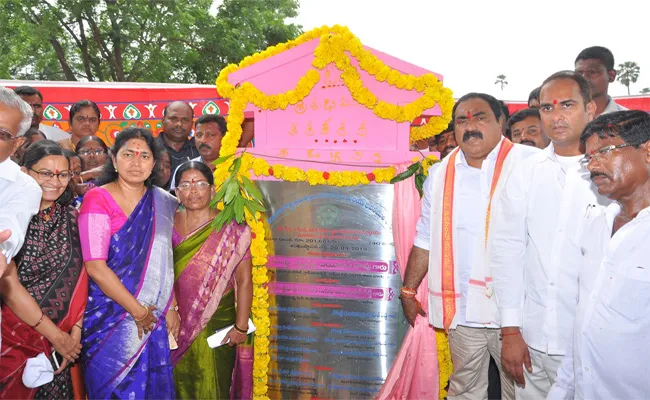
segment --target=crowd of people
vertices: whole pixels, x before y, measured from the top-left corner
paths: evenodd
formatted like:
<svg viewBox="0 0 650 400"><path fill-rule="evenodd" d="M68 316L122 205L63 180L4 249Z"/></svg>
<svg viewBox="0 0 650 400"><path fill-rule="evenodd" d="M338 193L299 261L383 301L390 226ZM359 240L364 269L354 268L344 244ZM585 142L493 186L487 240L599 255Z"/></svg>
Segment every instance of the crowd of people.
<svg viewBox="0 0 650 400"><path fill-rule="evenodd" d="M224 118L211 114L195 119L190 105L179 101L169 103L163 112L162 131L156 138L145 128L129 127L118 134L111 149L96 135L102 115L94 102L82 99L70 107L70 133L42 124L43 96L36 88L22 86L12 90L0 87L0 283L1 307L0 398L59 398L250 398L252 389L252 341L247 333L253 293L250 256L251 230L233 221L216 231L211 223L218 211L209 206L215 194L213 171L227 126ZM510 116L506 105L485 93L469 93L457 99L449 129L419 147L439 151L442 161L432 166L425 184L421 215L400 296L405 316L412 325L423 312L414 295L428 273L430 324L448 332L454 370L449 383L449 399L487 399L489 358L496 360L503 399L643 398L650 389L642 367L650 352L645 340L650 332L650 268L646 246L650 200L650 114L619 107L606 92L615 75L613 54L603 47L582 50L575 61L575 70L554 73L530 94L529 107ZM222 346L209 350L206 338L224 327L228 330ZM243 148L252 138L252 123L244 122Z"/></svg>
<svg viewBox="0 0 650 400"><path fill-rule="evenodd" d="M425 184L422 212L404 278L401 300L405 315L411 324L424 313L414 295L428 272L429 321L434 327L448 331L453 368L448 391L450 399L487 399L490 357L497 361L502 399L646 399L650 390L643 366L649 357L650 313L650 251L643 243L649 239L647 218L650 214L650 113L622 108L607 95L608 84L616 79L613 54L604 47L591 47L577 55L574 70L554 73L531 93L528 108L506 118L501 102L486 94L470 93L457 100L453 109L453 131L458 145L439 163L432 166ZM449 140L438 136L433 143L442 153Z"/></svg>
<svg viewBox="0 0 650 400"><path fill-rule="evenodd" d="M129 127L119 133L111 149L96 135L101 116L96 103L84 99L70 107L70 134L41 124L43 101L40 91L30 87L17 87L14 91L0 87L0 293L2 297L0 376L0 398L14 399L131 398L250 398L252 391L252 338L247 333L253 293L250 253L251 230L233 221L217 231L212 224L217 211L209 206L215 194L213 171L226 125L222 116L204 115L195 121L189 104L174 101L165 108L161 134L155 138L147 128ZM228 330L222 346L209 350L206 338L222 328Z"/></svg>

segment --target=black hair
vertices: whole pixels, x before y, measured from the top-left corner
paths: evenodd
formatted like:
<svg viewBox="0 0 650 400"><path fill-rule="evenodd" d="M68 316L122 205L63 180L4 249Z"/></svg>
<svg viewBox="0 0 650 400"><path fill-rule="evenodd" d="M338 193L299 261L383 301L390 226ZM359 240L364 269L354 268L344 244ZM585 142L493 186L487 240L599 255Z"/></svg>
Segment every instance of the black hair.
<svg viewBox="0 0 650 400"><path fill-rule="evenodd" d="M539 110L535 108L526 108L515 113L509 118L508 123L508 127L511 128L516 123L520 122L529 117L534 117L541 120L541 118Z"/></svg>
<svg viewBox="0 0 650 400"><path fill-rule="evenodd" d="M70 160L73 158L79 158L79 160L81 160L80 156L78 154L71 150L65 149L63 149L63 152L66 157Z"/></svg>
<svg viewBox="0 0 650 400"><path fill-rule="evenodd" d="M495 98L493 96L483 93L472 92L463 96L457 100L453 107L452 112L452 121L455 117L455 113L457 108L459 104L465 101L478 98L483 100L489 104L492 110L497 121L500 119L503 114L502 104Z"/></svg>
<svg viewBox="0 0 650 400"><path fill-rule="evenodd" d="M187 106L191 112L193 118L194 116L194 111L192 107L188 104L184 102L180 101L176 100L178 101L173 101L167 104L163 110L163 114L162 112L163 117L165 117L167 113L168 109L172 104L177 103L181 103Z"/></svg>
<svg viewBox="0 0 650 400"><path fill-rule="evenodd" d="M638 147L642 144L650 140L650 114L643 111L635 110L624 110L601 115L587 124L581 135L580 140L583 145L589 138L595 134L600 138L613 137L619 137L625 141L625 143Z"/></svg>
<svg viewBox="0 0 650 400"><path fill-rule="evenodd" d="M510 112L508 107L506 103L502 100L498 100L501 105L502 110L505 122L506 121L508 120L510 116Z"/></svg>
<svg viewBox="0 0 650 400"><path fill-rule="evenodd" d="M93 108L97 115L99 120L101 121L101 113L96 103L92 101L88 100L80 100L73 104L70 109L69 114L69 121L71 125L74 117L80 110L84 108L89 107Z"/></svg>
<svg viewBox="0 0 650 400"><path fill-rule="evenodd" d="M542 88L552 81L563 79L572 80L578 84L582 98L583 98L585 109L586 109L588 103L592 101L592 97L591 90L590 86L587 80L581 75L573 71L567 70L563 70L555 73L548 77L543 83L540 88L540 96Z"/></svg>
<svg viewBox="0 0 650 400"><path fill-rule="evenodd" d="M532 100L536 100L539 101L540 97L541 87L537 87L530 92L528 99L528 105L530 108L530 104Z"/></svg>
<svg viewBox="0 0 650 400"><path fill-rule="evenodd" d="M31 169L34 165L47 156L63 156L70 162L69 158L59 144L50 140L44 140L33 144L26 151L21 160L21 166L27 169ZM72 180L71 178L65 190L56 201L58 203L64 206L67 206L71 204L74 197L71 184ZM68 168L70 170L70 164Z"/></svg>
<svg viewBox="0 0 650 400"><path fill-rule="evenodd" d="M450 121L447 128L443 131L438 134L439 135L434 136L436 146L438 144L440 139L441 135L446 133L448 132L452 132L454 131L454 127L453 118L452 121Z"/></svg>
<svg viewBox="0 0 650 400"><path fill-rule="evenodd" d="M80 151L87 142L94 141L100 144L100 145L107 154L108 152L108 148L107 146L102 139L96 136L92 135L88 136L85 136L81 138L77 144L75 149L77 153Z"/></svg>
<svg viewBox="0 0 650 400"><path fill-rule="evenodd" d="M154 182L160 181L160 169L162 150L162 146L159 141L155 140L151 132L147 128L129 127L117 134L115 142L110 150L103 169L103 173L98 180L100 184L98 186L104 185L116 181L119 175L115 168L112 157L116 157L120 149L131 139L140 139L146 142L147 146L151 149L155 164L151 174L144 182L145 186L150 188L154 186Z"/></svg>
<svg viewBox="0 0 650 400"><path fill-rule="evenodd" d="M581 60L596 59L600 61L605 67L607 71L613 70L615 65L613 53L608 49L604 47L598 46L594 46L582 50L576 58L574 64Z"/></svg>
<svg viewBox="0 0 650 400"><path fill-rule="evenodd" d="M47 138L43 132L42 132L37 128L32 127L27 130L23 136L26 142L29 142L33 136L40 135L45 139L47 139Z"/></svg>
<svg viewBox="0 0 650 400"><path fill-rule="evenodd" d="M193 169L197 170L201 173L212 186L214 183L214 177L212 172L208 166L204 163L199 161L187 161L180 165L177 170L173 178L177 187L180 182L180 180L183 174L188 171Z"/></svg>
<svg viewBox="0 0 650 400"><path fill-rule="evenodd" d="M212 114L201 115L195 122L195 128L202 124L209 123L217 123L223 137L226 133L227 127L225 119L221 116Z"/></svg>
<svg viewBox="0 0 650 400"><path fill-rule="evenodd" d="M15 88L14 91L17 95L22 96L27 96L38 95L42 102L43 98L43 97L40 91L30 86L21 86Z"/></svg>

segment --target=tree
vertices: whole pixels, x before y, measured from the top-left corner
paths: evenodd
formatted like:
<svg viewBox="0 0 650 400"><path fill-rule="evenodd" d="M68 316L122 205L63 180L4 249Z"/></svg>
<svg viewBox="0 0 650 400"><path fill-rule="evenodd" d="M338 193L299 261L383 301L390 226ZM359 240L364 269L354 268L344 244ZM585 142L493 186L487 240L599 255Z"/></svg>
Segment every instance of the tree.
<svg viewBox="0 0 650 400"><path fill-rule="evenodd" d="M501 96L503 100L503 95L504 87L509 84L508 83L506 80L506 75L502 74L498 75L497 75L495 83L495 85L498 84L500 85L502 96Z"/></svg>
<svg viewBox="0 0 650 400"><path fill-rule="evenodd" d="M209 13L212 0L0 0L0 55L0 78L13 79L172 82L213 83L220 69L266 47L293 39L301 33L301 26L285 23L285 19L297 16L298 0L224 0L215 16Z"/></svg>
<svg viewBox="0 0 650 400"><path fill-rule="evenodd" d="M628 61L623 63L619 64L619 68L617 71L617 80L627 87L628 95L630 95L630 83L636 83L639 75L640 69L636 62L630 62Z"/></svg>
<svg viewBox="0 0 650 400"><path fill-rule="evenodd" d="M650 94L650 87L645 87L647 88L643 88L640 92L640 94Z"/></svg>

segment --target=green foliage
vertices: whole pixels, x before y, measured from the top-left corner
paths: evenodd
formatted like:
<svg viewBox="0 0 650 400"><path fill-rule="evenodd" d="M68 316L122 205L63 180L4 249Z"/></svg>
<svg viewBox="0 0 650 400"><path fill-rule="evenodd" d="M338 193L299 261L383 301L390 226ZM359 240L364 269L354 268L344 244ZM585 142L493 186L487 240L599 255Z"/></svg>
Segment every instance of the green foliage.
<svg viewBox="0 0 650 400"><path fill-rule="evenodd" d="M218 215L212 223L216 230L220 230L224 225L234 219L240 224L245 221L245 210L247 210L253 215L257 212L263 213L265 211L262 194L253 181L238 173L241 167L241 158L243 155L235 158L229 169L230 174L217 191L211 203L211 207L216 207L220 202L224 202L224 208ZM235 154L223 157L215 161L215 166L225 162Z"/></svg>
<svg viewBox="0 0 650 400"><path fill-rule="evenodd" d="M397 175L391 179L390 183L393 184L405 180L414 175L415 186L418 191L421 199L423 196L423 186L426 179L424 159L422 159L410 165L407 170Z"/></svg>
<svg viewBox="0 0 650 400"><path fill-rule="evenodd" d="M224 0L214 16L209 12L214 0L0 0L0 55L0 79L172 82L213 83L220 70L227 64L238 62L246 56L271 46L297 37L301 32L301 26L285 23L286 19L296 17L298 10L298 0Z"/></svg>

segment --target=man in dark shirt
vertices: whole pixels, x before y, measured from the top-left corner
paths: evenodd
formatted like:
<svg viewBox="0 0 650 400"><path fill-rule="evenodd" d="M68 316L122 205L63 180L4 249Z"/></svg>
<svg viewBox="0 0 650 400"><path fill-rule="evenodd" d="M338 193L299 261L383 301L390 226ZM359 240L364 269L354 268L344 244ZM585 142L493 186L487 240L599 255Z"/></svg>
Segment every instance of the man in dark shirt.
<svg viewBox="0 0 650 400"><path fill-rule="evenodd" d="M180 101L175 101L168 104L163 111L162 130L158 138L167 150L169 154L171 163L171 171L175 171L178 166L184 162L194 159L200 155L196 148L194 138L189 138L192 129L193 121L193 109L187 104Z"/></svg>

